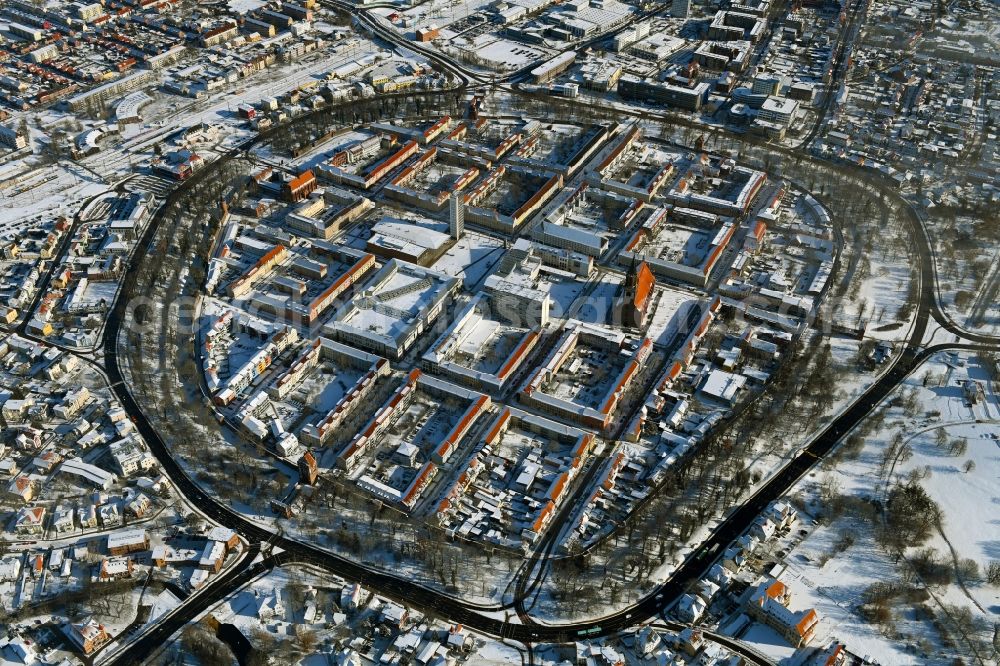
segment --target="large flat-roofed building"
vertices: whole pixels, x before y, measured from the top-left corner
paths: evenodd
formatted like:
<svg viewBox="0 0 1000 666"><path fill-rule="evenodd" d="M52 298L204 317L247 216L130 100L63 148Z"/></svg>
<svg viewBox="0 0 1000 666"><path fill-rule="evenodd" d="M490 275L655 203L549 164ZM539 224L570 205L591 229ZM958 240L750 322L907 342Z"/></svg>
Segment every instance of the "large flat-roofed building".
<svg viewBox="0 0 1000 666"><path fill-rule="evenodd" d="M705 82L698 83L689 88L666 83L642 80L636 77L626 75L621 78L618 85L618 92L624 98L629 99L646 100L693 111L698 111L707 99L712 86Z"/></svg>
<svg viewBox="0 0 1000 666"><path fill-rule="evenodd" d="M576 51L567 51L532 70L531 75L536 83L546 83L552 81L560 74L570 67L575 60L576 56Z"/></svg>
<svg viewBox="0 0 1000 666"><path fill-rule="evenodd" d="M413 264L430 265L451 245L450 235L444 232L444 226L429 220L416 220L385 216L373 226L365 247L369 252L387 259L399 259Z"/></svg>
<svg viewBox="0 0 1000 666"><path fill-rule="evenodd" d="M107 471L102 468L85 462L77 457L72 457L63 461L58 471L63 474L71 474L79 477L87 481L97 487L106 490L110 489L117 479L116 475Z"/></svg>
<svg viewBox="0 0 1000 666"><path fill-rule="evenodd" d="M750 41L742 40L732 41L710 41L704 42L697 47L693 56L694 63L708 70L715 71L729 71L739 73L744 71L749 64L753 53L753 46Z"/></svg>
<svg viewBox="0 0 1000 666"><path fill-rule="evenodd" d="M431 347L423 357L423 368L434 370L462 383L497 394L507 388L519 369L539 340L539 327L529 327L509 322L497 309L494 297L488 293L479 293L455 319L454 323Z"/></svg>
<svg viewBox="0 0 1000 666"><path fill-rule="evenodd" d="M461 280L440 272L392 259L380 269L355 297L341 308L323 330L338 340L395 360L401 359L424 330L442 314L449 299L460 289Z"/></svg>
<svg viewBox="0 0 1000 666"><path fill-rule="evenodd" d="M798 107L798 102L792 99L769 96L759 110L757 117L761 120L774 123L787 128L794 118Z"/></svg>
<svg viewBox="0 0 1000 666"><path fill-rule="evenodd" d="M157 73L152 70L143 70L135 73L109 82L70 98L66 102L70 110L75 111L95 105L99 105L112 98L150 84L157 80Z"/></svg>
<svg viewBox="0 0 1000 666"><path fill-rule="evenodd" d="M783 82L783 77L775 74L761 74L754 78L751 90L753 94L776 95L780 92Z"/></svg>
<svg viewBox="0 0 1000 666"><path fill-rule="evenodd" d="M714 40L725 41L745 39L752 42L757 42L763 35L767 26L767 20L757 15L733 11L718 11L709 26L708 33L708 40Z"/></svg>

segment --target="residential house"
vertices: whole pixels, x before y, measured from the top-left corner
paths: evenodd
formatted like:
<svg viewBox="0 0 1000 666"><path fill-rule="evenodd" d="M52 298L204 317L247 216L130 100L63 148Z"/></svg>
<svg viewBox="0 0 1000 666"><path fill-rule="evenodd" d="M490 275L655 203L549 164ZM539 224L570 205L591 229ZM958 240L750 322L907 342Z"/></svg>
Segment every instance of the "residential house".
<svg viewBox="0 0 1000 666"><path fill-rule="evenodd" d="M357 609L360 602L362 589L360 585L356 583L345 586L342 590L339 607L344 611L349 612Z"/></svg>
<svg viewBox="0 0 1000 666"><path fill-rule="evenodd" d="M81 650L84 655L89 655L110 641L110 636L104 626L90 616L81 622L73 623L69 624L68 636L73 643Z"/></svg>
<svg viewBox="0 0 1000 666"><path fill-rule="evenodd" d="M226 553L226 544L222 542L209 540L205 545L198 563L198 568L215 573L219 572L223 565Z"/></svg>
<svg viewBox="0 0 1000 666"><path fill-rule="evenodd" d="M37 489L37 485L33 479L26 475L22 474L14 478L8 486L8 493L23 502L28 503L34 499Z"/></svg>
<svg viewBox="0 0 1000 666"><path fill-rule="evenodd" d="M44 507L22 507L18 512L15 519L14 532L19 535L37 535L42 533L45 517L47 512Z"/></svg>
<svg viewBox="0 0 1000 666"><path fill-rule="evenodd" d="M111 555L118 556L148 550L150 544L147 532L143 529L132 529L115 532L107 536L107 544L108 550Z"/></svg>
<svg viewBox="0 0 1000 666"><path fill-rule="evenodd" d="M106 527L119 526L122 522L122 516L117 504L113 503L109 503L100 505L97 510L99 521L102 526Z"/></svg>
<svg viewBox="0 0 1000 666"><path fill-rule="evenodd" d="M387 601L381 610L380 622L392 628L401 630L404 629L408 616L408 611L403 607L391 601Z"/></svg>
<svg viewBox="0 0 1000 666"><path fill-rule="evenodd" d="M706 610L706 604L704 600L697 596L690 594L685 594L678 603L676 608L675 615L684 622L693 623L698 621Z"/></svg>
<svg viewBox="0 0 1000 666"><path fill-rule="evenodd" d="M59 534L63 534L72 531L75 526L73 508L68 506L60 505L53 510L53 515L51 523L52 528Z"/></svg>
<svg viewBox="0 0 1000 666"><path fill-rule="evenodd" d="M130 577L134 569L134 563L129 557L110 557L103 559L100 565L98 577L100 581L105 582Z"/></svg>
<svg viewBox="0 0 1000 666"><path fill-rule="evenodd" d="M146 495L142 493L138 493L136 497L126 505L126 513L137 518L141 518L145 516L152 507L152 500Z"/></svg>

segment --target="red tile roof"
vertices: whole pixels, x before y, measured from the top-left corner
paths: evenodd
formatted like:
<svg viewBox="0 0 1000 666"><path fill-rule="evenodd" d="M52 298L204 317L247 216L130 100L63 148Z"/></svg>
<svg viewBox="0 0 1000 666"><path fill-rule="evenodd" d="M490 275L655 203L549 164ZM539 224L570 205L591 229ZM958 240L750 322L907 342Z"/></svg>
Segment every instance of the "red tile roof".
<svg viewBox="0 0 1000 666"><path fill-rule="evenodd" d="M307 170L289 182L289 189L294 192L302 187L315 182L315 177L311 170Z"/></svg>
<svg viewBox="0 0 1000 666"><path fill-rule="evenodd" d="M810 609L802 618L796 626L796 629L799 635L804 637L811 633L813 627L818 621L818 617L816 612L814 609Z"/></svg>
<svg viewBox="0 0 1000 666"><path fill-rule="evenodd" d="M633 302L633 306L639 310L643 310L652 292L653 287L655 284L655 278L647 262L643 261L638 268L637 284Z"/></svg>

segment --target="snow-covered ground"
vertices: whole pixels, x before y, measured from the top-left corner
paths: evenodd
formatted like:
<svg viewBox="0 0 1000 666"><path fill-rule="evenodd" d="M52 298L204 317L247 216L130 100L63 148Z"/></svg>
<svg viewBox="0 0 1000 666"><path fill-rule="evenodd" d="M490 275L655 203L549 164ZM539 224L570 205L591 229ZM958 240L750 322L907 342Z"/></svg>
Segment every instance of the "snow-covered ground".
<svg viewBox="0 0 1000 666"><path fill-rule="evenodd" d="M753 623L740 638L764 654L777 661L791 657L795 650L775 629L760 623Z"/></svg>
<svg viewBox="0 0 1000 666"><path fill-rule="evenodd" d="M35 169L26 163L24 177L14 185L0 190L0 237L13 236L32 226L44 216L64 216L70 219L81 202L108 189L107 184L74 164L57 164Z"/></svg>
<svg viewBox="0 0 1000 666"><path fill-rule="evenodd" d="M487 235L466 231L464 236L459 240L440 258L434 263L433 268L453 276L462 276L467 289L474 290L494 270L504 253L503 242Z"/></svg>
<svg viewBox="0 0 1000 666"><path fill-rule="evenodd" d="M620 290L624 278L614 273L605 273L600 275L598 284L587 296L585 300L579 304L573 315L576 319L590 323L604 324L609 323L613 304L616 296Z"/></svg>
<svg viewBox="0 0 1000 666"><path fill-rule="evenodd" d="M862 451L828 470L808 475L792 493L793 497L808 501L807 510L826 514L830 500L817 500L822 489L857 501L884 500L892 484L915 478L941 510L941 533L933 532L923 547L933 548L936 558L950 571L958 561L972 559L981 575L965 577L965 591L951 576L950 582L933 584L919 602L896 601L891 629L867 622L859 612L867 588L875 583L924 585L914 578L908 562L896 560L875 540L880 521L876 512L874 523L846 514L812 531L784 559L785 570L779 578L791 587L795 606L814 607L821 616L824 635L844 641L852 654L871 657L884 666L910 664L948 664L956 653L968 656L974 651L945 613L961 607L971 612L976 629L969 638L981 644L989 639L994 625L1000 618L1000 590L980 578L988 565L1000 557L1000 524L993 509L1000 503L1000 400L993 389L985 363L972 354L940 353L912 375L886 402L893 405L875 429L865 435ZM903 442L909 451L888 464L886 475L881 476L883 455L893 438ZM927 619L923 606L942 624L956 646L949 649L933 622ZM848 533L852 543L842 551L835 546ZM969 381L975 386L976 403L967 401ZM909 548L905 556L912 562L919 548ZM963 453L953 442L966 441Z"/></svg>

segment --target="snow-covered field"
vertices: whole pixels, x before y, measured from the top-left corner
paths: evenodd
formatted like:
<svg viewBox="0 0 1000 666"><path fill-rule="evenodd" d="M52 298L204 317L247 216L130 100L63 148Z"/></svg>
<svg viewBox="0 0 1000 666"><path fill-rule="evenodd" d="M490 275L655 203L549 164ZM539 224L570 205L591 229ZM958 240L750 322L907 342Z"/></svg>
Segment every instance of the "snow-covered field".
<svg viewBox="0 0 1000 666"><path fill-rule="evenodd" d="M914 577L911 566L920 548L907 548L906 560L898 561L875 540L880 521L877 511L873 523L847 513L810 532L787 556L781 580L790 585L796 605L816 608L822 618L822 634L845 642L852 654L871 657L883 665L950 663L955 654L969 656L992 636L992 627L1000 618L1000 590L982 579L987 565L1000 559L1000 524L995 509L1000 503L1000 399L994 391L985 363L972 354L940 353L911 376L886 403L894 404L874 430L865 436L862 451L830 469L806 476L791 496L811 500L806 509L820 515L828 513L830 498L816 499L824 493L864 502L871 499L884 501L893 484L916 479L941 511L941 532L933 531L921 548L932 548L936 560L952 574L958 563L969 558L976 563L979 575L964 574L964 591L951 574L947 582L926 585ZM866 591L874 582L927 588L917 601L897 600L889 627L869 623L859 612ZM950 617L967 608L974 627L967 640ZM885 466L882 457L894 438L907 448ZM850 545L841 551L835 544L851 534ZM941 623L948 638L935 625Z"/></svg>
<svg viewBox="0 0 1000 666"><path fill-rule="evenodd" d="M926 222L934 245L939 293L942 307L955 322L966 329L991 334L1000 333L1000 255L991 229L984 220L964 215L955 216L935 215Z"/></svg>
<svg viewBox="0 0 1000 666"><path fill-rule="evenodd" d="M13 236L32 226L44 216L63 216L71 218L78 205L87 198L107 190L107 184L74 164L56 164L32 170L27 164L28 169L17 183L0 191L0 237Z"/></svg>

